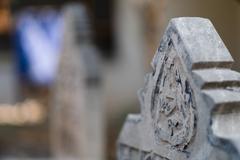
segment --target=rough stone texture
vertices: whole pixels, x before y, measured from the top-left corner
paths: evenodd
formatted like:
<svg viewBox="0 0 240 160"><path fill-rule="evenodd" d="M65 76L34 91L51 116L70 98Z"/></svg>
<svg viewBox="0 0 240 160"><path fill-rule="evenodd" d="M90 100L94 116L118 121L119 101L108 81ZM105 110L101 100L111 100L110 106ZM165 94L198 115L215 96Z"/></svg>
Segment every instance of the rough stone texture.
<svg viewBox="0 0 240 160"><path fill-rule="evenodd" d="M239 115L240 111L236 109L240 102L240 91L239 86L240 78L240 74L230 69L233 59L219 36L209 20L201 18L176 18L171 20L163 37L159 47L152 62L153 72L148 74L145 79L145 86L139 92L139 97L141 105L141 114L130 114L127 118L120 135L118 142L118 160L184 160L188 159L195 160L200 160L207 159L216 160L239 159L238 149L239 147L238 143L232 143L239 139L237 135L238 131L232 120ZM223 130L228 128L228 133ZM224 128L229 125L233 127Z"/></svg>
<svg viewBox="0 0 240 160"><path fill-rule="evenodd" d="M191 139L194 135L194 129L196 106L195 100L193 98L193 93L192 88L189 84L189 81L181 64L180 58L178 57L171 41L170 41L165 55L160 57L161 64L159 72L157 71L153 77L154 82L153 91L151 102L151 117L153 121L153 125L155 141L160 145L162 144L162 141L180 150L183 150L185 146L189 143Z"/></svg>

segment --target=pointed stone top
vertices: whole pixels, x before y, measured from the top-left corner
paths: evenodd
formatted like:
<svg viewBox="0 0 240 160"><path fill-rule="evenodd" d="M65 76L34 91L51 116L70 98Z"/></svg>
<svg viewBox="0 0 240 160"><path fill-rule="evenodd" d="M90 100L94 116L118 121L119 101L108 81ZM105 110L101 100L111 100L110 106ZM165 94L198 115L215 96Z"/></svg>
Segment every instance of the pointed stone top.
<svg viewBox="0 0 240 160"><path fill-rule="evenodd" d="M233 110L228 108L239 108L240 104L240 74L230 69L233 60L229 52L212 24L208 19L200 18L183 18L172 19L169 24L158 49L152 61L153 72L146 76L144 88L139 91L139 96L141 107L141 114L128 116L121 133L118 142L118 160L162 159L175 160L179 160L220 159L216 157L224 157L221 159L229 159L230 156L239 159L239 153L237 145L233 144L234 137L238 132L234 131L231 138L227 132L225 126L230 126L235 129L240 127L234 126L230 112L240 115L240 110ZM228 113L226 120L218 121L215 120L217 116L222 117L221 113ZM212 124L216 128L212 129ZM220 132L222 137L218 136Z"/></svg>
<svg viewBox="0 0 240 160"><path fill-rule="evenodd" d="M179 51L186 52L182 54L185 55L184 60L189 61L185 64L190 64L191 69L197 68L222 67L230 67L233 62L233 59L217 32L212 24L210 20L204 18L192 17L183 17L179 18L175 18L170 21L169 27L167 32L169 33L172 40L176 48L179 48Z"/></svg>

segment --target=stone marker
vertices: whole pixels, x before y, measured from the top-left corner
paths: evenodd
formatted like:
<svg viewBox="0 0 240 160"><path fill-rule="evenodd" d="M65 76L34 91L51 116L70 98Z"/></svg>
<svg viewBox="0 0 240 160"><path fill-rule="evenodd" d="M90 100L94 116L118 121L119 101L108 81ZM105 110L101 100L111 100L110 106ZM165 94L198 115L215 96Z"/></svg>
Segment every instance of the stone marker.
<svg viewBox="0 0 240 160"><path fill-rule="evenodd" d="M233 59L211 23L208 19L198 18L176 18L171 20L164 34L159 47L152 62L153 72L146 76L144 88L139 91L139 97L141 105L141 114L130 114L127 118L119 137L118 144L118 160L184 160L188 159L193 160L218 160L239 159L238 149L240 148L239 137L240 125L236 124L240 121L240 110L238 109L240 104L240 74L230 69Z"/></svg>
<svg viewBox="0 0 240 160"><path fill-rule="evenodd" d="M103 118L104 110L101 99L100 74L100 64L98 54L96 49L93 45L91 39L91 30L85 6L78 4L72 4L66 6L64 9L64 39L63 52L60 61L58 74L55 86L53 90L53 101L52 112L50 116L51 124L51 140L53 156L58 160L60 159L67 160L65 159L82 160L104 160L104 127Z"/></svg>

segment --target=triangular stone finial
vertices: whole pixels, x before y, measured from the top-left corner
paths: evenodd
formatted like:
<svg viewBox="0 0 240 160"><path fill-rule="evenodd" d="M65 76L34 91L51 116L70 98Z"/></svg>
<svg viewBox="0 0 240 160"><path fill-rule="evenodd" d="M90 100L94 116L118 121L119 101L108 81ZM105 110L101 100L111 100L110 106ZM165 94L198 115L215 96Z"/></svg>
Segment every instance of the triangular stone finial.
<svg viewBox="0 0 240 160"><path fill-rule="evenodd" d="M231 113L228 108L235 107L240 104L240 91L239 87L240 81L240 74L230 69L233 62L232 57L214 28L212 24L208 19L200 18L190 18L184 17L172 19L169 24L158 49L152 62L153 72L147 75L145 81L145 86L139 92L139 97L141 105L141 114L129 114L120 135L118 142L118 160L187 160L185 159L196 160L209 159L213 160L238 159L238 150L236 145L231 142L231 137L224 137L224 134L216 134L215 132L223 133L219 122L224 119L215 115L224 115L224 113ZM211 129L213 124L216 129ZM231 117L224 116L226 119Z"/></svg>

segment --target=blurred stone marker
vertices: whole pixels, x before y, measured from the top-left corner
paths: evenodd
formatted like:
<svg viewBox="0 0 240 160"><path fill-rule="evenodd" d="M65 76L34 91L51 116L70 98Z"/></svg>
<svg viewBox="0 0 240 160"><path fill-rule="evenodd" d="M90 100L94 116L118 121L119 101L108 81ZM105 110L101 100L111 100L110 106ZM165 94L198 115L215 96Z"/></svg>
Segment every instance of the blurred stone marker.
<svg viewBox="0 0 240 160"><path fill-rule="evenodd" d="M58 75L55 86L53 90L53 96L54 100L51 117L51 136L53 156L57 159L63 159L104 160L104 132L103 115L104 111L102 105L101 99L100 76L100 63L96 48L92 45L91 38L91 33L89 21L85 6L78 4L73 4L65 7L64 12L64 25L65 29L64 34L64 39L63 52L60 61Z"/></svg>
<svg viewBox="0 0 240 160"><path fill-rule="evenodd" d="M240 117L240 74L230 69L233 59L211 23L208 19L198 18L176 18L171 20L161 41L160 45L152 62L153 72L146 76L144 88L139 91L139 97L141 105L141 114L130 114L127 118L119 137L118 144L118 160L184 160L188 159L193 160L221 160L240 159L239 153L240 149L239 135L240 127L239 123Z"/></svg>

